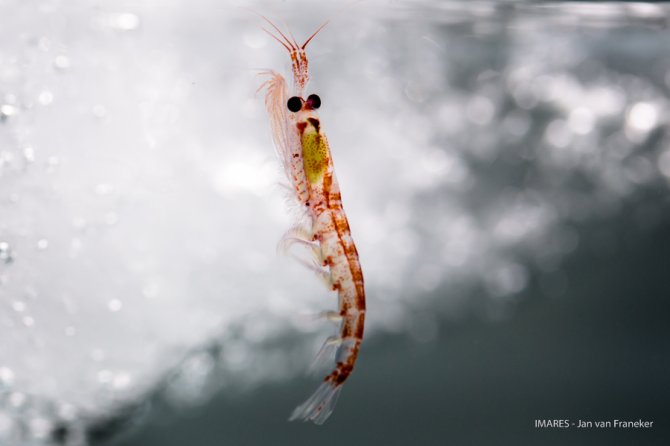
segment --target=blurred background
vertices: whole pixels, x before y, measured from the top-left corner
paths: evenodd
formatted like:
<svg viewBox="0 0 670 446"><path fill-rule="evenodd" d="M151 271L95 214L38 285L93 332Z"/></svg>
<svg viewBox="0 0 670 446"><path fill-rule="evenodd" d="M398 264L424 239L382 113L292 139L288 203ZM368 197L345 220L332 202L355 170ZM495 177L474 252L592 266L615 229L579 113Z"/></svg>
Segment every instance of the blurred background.
<svg viewBox="0 0 670 446"><path fill-rule="evenodd" d="M352 2L258 1L221 4L212 0L42 1L0 0L0 233L0 445L171 445L340 444L668 444L670 261L670 35L667 31L669 6L659 3L381 1ZM344 390L334 414L324 427L286 422L291 410L313 391L320 379L304 374L314 354L336 327L312 315L335 308L336 300L304 267L276 253L276 243L291 223L259 88L265 68L289 72L287 52L261 30L262 20L246 7L270 17L303 41L327 18L332 21L308 46L313 79L306 91L322 97L321 119L330 142L343 199L364 269L368 299L367 336L357 369ZM535 429L535 419L654 421L651 429Z"/></svg>

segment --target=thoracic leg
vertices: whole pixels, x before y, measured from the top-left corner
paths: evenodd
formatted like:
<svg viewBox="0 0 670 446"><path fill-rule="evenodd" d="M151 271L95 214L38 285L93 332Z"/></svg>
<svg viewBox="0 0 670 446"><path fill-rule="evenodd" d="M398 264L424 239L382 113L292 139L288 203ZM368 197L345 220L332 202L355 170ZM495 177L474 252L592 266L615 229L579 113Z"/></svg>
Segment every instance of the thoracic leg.
<svg viewBox="0 0 670 446"><path fill-rule="evenodd" d="M333 289L333 285L330 272L328 269L322 267L323 263L323 259L320 246L318 242L314 241L314 235L312 231L308 229L303 225L296 225L286 232L278 244L278 249L284 253L289 255L313 272L322 280L328 289ZM296 244L306 246L310 251L312 255L312 260L311 262L289 252L290 248Z"/></svg>
<svg viewBox="0 0 670 446"><path fill-rule="evenodd" d="M278 249L284 253L287 253L291 246L296 243L304 245L313 248L318 245L313 242L313 232L303 224L299 224L290 228L281 238L278 244Z"/></svg>

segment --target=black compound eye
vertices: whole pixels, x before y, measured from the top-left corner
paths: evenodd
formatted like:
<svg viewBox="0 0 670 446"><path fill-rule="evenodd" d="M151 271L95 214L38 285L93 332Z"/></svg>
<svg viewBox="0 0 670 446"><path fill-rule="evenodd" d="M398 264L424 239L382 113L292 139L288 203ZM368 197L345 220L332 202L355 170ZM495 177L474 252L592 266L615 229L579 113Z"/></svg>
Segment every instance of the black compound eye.
<svg viewBox="0 0 670 446"><path fill-rule="evenodd" d="M317 109L321 106L321 101L319 96L315 94L312 94L308 96L307 101L311 106L312 109Z"/></svg>
<svg viewBox="0 0 670 446"><path fill-rule="evenodd" d="M302 106L302 101L299 97L293 96L295 97L292 97L288 100L287 105L288 109L292 112L297 112L301 110Z"/></svg>

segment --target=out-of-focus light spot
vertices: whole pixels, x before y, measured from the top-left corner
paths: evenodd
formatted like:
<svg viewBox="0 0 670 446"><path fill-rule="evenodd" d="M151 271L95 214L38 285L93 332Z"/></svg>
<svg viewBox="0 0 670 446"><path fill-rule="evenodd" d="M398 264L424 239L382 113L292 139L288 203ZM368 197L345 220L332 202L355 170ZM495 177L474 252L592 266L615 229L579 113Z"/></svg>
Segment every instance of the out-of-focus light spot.
<svg viewBox="0 0 670 446"><path fill-rule="evenodd" d="M483 96L474 96L468 103L466 107L466 117L472 122L478 125L485 125L490 123L495 113L495 109L491 100Z"/></svg>
<svg viewBox="0 0 670 446"><path fill-rule="evenodd" d="M33 318L29 316L25 316L22 320L23 324L27 327L31 327L34 326L35 322L34 318Z"/></svg>
<svg viewBox="0 0 670 446"><path fill-rule="evenodd" d="M528 84L523 83L516 86L512 92L512 95L517 105L523 109L529 110L537 106L539 101L537 96L533 90Z"/></svg>
<svg viewBox="0 0 670 446"><path fill-rule="evenodd" d="M41 37L38 41L38 48L42 51L47 52L51 49L52 43L50 39L46 37Z"/></svg>
<svg viewBox="0 0 670 446"><path fill-rule="evenodd" d="M563 72L550 75L542 75L535 78L532 84L536 93L542 100L553 102L567 109L573 108L579 103L583 101L585 92L578 80L571 74Z"/></svg>
<svg viewBox="0 0 670 446"><path fill-rule="evenodd" d="M76 217L72 219L72 224L74 228L80 230L86 227L87 223L85 219L80 217Z"/></svg>
<svg viewBox="0 0 670 446"><path fill-rule="evenodd" d="M638 17L649 18L666 18L666 13L664 9L658 5L651 3L638 3L632 2L630 3L626 3L625 6L629 13L633 15Z"/></svg>
<svg viewBox="0 0 670 446"><path fill-rule="evenodd" d="M593 130L594 126L594 117L592 111L587 108L583 107L579 107L571 111L568 118L568 125L573 132L578 134L585 135L589 133Z"/></svg>
<svg viewBox="0 0 670 446"><path fill-rule="evenodd" d="M73 405L66 403L60 403L58 409L58 414L60 418L66 420L71 421L77 419L77 409Z"/></svg>
<svg viewBox="0 0 670 446"><path fill-rule="evenodd" d="M12 406L16 408L20 408L25 404L27 399L26 395L20 392L12 392L9 397L9 401Z"/></svg>
<svg viewBox="0 0 670 446"><path fill-rule="evenodd" d="M2 151L4 152L0 152L0 166L1 168L4 164L5 165L11 166L15 158L14 154L8 151Z"/></svg>
<svg viewBox="0 0 670 446"><path fill-rule="evenodd" d="M53 428L53 424L50 420L41 417L37 417L30 420L28 424L31 433L34 439L43 439L48 437L51 432Z"/></svg>
<svg viewBox="0 0 670 446"><path fill-rule="evenodd" d="M426 187L434 187L444 182L454 185L458 185L466 181L469 176L469 171L466 165L456 155L441 148L435 148L427 151L420 157L419 162L422 171L417 174L427 182Z"/></svg>
<svg viewBox="0 0 670 446"><path fill-rule="evenodd" d="M642 142L648 133L657 126L658 122L659 112L656 105L648 102L638 102L628 109L626 116L626 124L625 133L629 140L636 143Z"/></svg>
<svg viewBox="0 0 670 446"><path fill-rule="evenodd" d="M647 102L638 102L632 106L627 115L627 124L636 130L644 131L648 131L652 129L656 126L658 117L658 111L655 105Z"/></svg>
<svg viewBox="0 0 670 446"><path fill-rule="evenodd" d="M2 241L0 243L0 261L3 261L4 263L8 263L12 261L12 251L10 246L8 242Z"/></svg>
<svg viewBox="0 0 670 446"><path fill-rule="evenodd" d="M123 305L123 303L118 299L113 299L108 302L108 309L112 312L117 312L121 310Z"/></svg>
<svg viewBox="0 0 670 446"><path fill-rule="evenodd" d="M160 284L154 281L151 281L147 283L142 287L142 294L148 299L152 299L158 296L160 291Z"/></svg>
<svg viewBox="0 0 670 446"><path fill-rule="evenodd" d="M658 159L658 167L661 173L669 179L670 179L670 150L665 150L667 151L662 152ZM0 255L2 250L0 248Z"/></svg>
<svg viewBox="0 0 670 446"><path fill-rule="evenodd" d="M119 372L115 374L112 383L113 387L117 389L123 389L128 388L131 383L131 376L126 372Z"/></svg>
<svg viewBox="0 0 670 446"><path fill-rule="evenodd" d="M23 149L23 155L26 162L31 163L35 161L35 153L33 148L29 146Z"/></svg>
<svg viewBox="0 0 670 446"><path fill-rule="evenodd" d="M92 350L91 349L90 358L97 362L103 361L107 357L105 353L102 349L97 348Z"/></svg>
<svg viewBox="0 0 670 446"><path fill-rule="evenodd" d="M548 143L558 148L562 148L566 147L571 143L572 139L572 134L565 121L558 119L554 119L547 127L545 133L545 137Z"/></svg>
<svg viewBox="0 0 670 446"><path fill-rule="evenodd" d="M445 171L448 163L446 154L444 150L438 149L432 149L423 155L420 160L423 168L431 172L440 173Z"/></svg>
<svg viewBox="0 0 670 446"><path fill-rule="evenodd" d="M8 104L5 104L0 106L0 118L3 117L9 117L15 115L17 111L16 107L12 105Z"/></svg>
<svg viewBox="0 0 670 446"><path fill-rule="evenodd" d="M613 86L602 87L598 87L586 92L584 100L590 110L597 116L619 116L625 105L626 99L625 94L619 87Z"/></svg>
<svg viewBox="0 0 670 446"><path fill-rule="evenodd" d="M56 156L49 156L47 160L47 164L50 166L55 166L59 164L60 163L60 159Z"/></svg>
<svg viewBox="0 0 670 446"><path fill-rule="evenodd" d="M435 127L439 130L451 135L457 135L462 131L464 118L459 106L453 103L442 103L439 107L435 115L436 121Z"/></svg>
<svg viewBox="0 0 670 446"><path fill-rule="evenodd" d="M111 382L114 376L112 372L106 369L102 369L104 370L99 370L97 373L97 380L101 383L105 384Z"/></svg>
<svg viewBox="0 0 670 446"><path fill-rule="evenodd" d="M53 95L52 91L44 90L39 93L38 98L38 102L43 105L48 105L52 103L53 101Z"/></svg>
<svg viewBox="0 0 670 446"><path fill-rule="evenodd" d="M413 102L418 103L422 103L427 99L428 95L425 86L418 82L409 81L405 84L404 91L405 96Z"/></svg>
<svg viewBox="0 0 670 446"><path fill-rule="evenodd" d="M54 67L60 70L64 70L70 67L70 61L68 57L64 55L58 55L54 60L53 65L54 63Z"/></svg>
<svg viewBox="0 0 670 446"><path fill-rule="evenodd" d="M635 156L626 161L624 168L624 173L627 179L634 183L641 184L650 181L653 177L653 167L650 161L641 156Z"/></svg>
<svg viewBox="0 0 670 446"><path fill-rule="evenodd" d="M517 263L509 262L500 265L486 272L485 283L487 290L493 297L501 297L520 292L526 287L528 280L528 273L525 267Z"/></svg>
<svg viewBox="0 0 670 446"><path fill-rule="evenodd" d="M101 119L103 118L107 115L107 111L105 107L101 104L97 104L93 106L92 111L93 115L97 118Z"/></svg>
<svg viewBox="0 0 670 446"><path fill-rule="evenodd" d="M77 238L73 238L70 243L68 254L71 258L76 258L80 253L83 243L81 239Z"/></svg>
<svg viewBox="0 0 670 446"><path fill-rule="evenodd" d="M0 367L0 386L10 386L13 384L15 376L14 373L10 368L6 367Z"/></svg>
<svg viewBox="0 0 670 446"><path fill-rule="evenodd" d="M18 301L19 300L12 302L12 307L14 311L19 312L23 312L25 311L27 307L25 303L26 302Z"/></svg>
<svg viewBox="0 0 670 446"><path fill-rule="evenodd" d="M131 31L137 29L140 25L140 17L135 14L131 13L117 13L108 15L108 23L110 27L123 31Z"/></svg>
<svg viewBox="0 0 670 446"><path fill-rule="evenodd" d="M40 239L37 243L37 248L40 250L45 250L48 248L49 244L48 240L46 239Z"/></svg>

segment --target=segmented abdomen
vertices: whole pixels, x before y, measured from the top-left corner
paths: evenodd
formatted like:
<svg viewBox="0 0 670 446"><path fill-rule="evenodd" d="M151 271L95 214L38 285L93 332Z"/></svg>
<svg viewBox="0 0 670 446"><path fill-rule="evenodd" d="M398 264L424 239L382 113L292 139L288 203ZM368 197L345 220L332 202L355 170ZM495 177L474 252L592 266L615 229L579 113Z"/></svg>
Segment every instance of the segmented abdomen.
<svg viewBox="0 0 670 446"><path fill-rule="evenodd" d="M340 335L342 343L338 352L336 368L324 379L338 385L342 384L347 378L353 369L363 337L365 317L365 296L363 276L356 248L350 233L348 222L340 203L332 197L330 201L330 209L326 210L319 215L318 224L323 230L317 234L321 244L322 254L326 264L329 268L334 289L338 292L339 310L342 320Z"/></svg>

